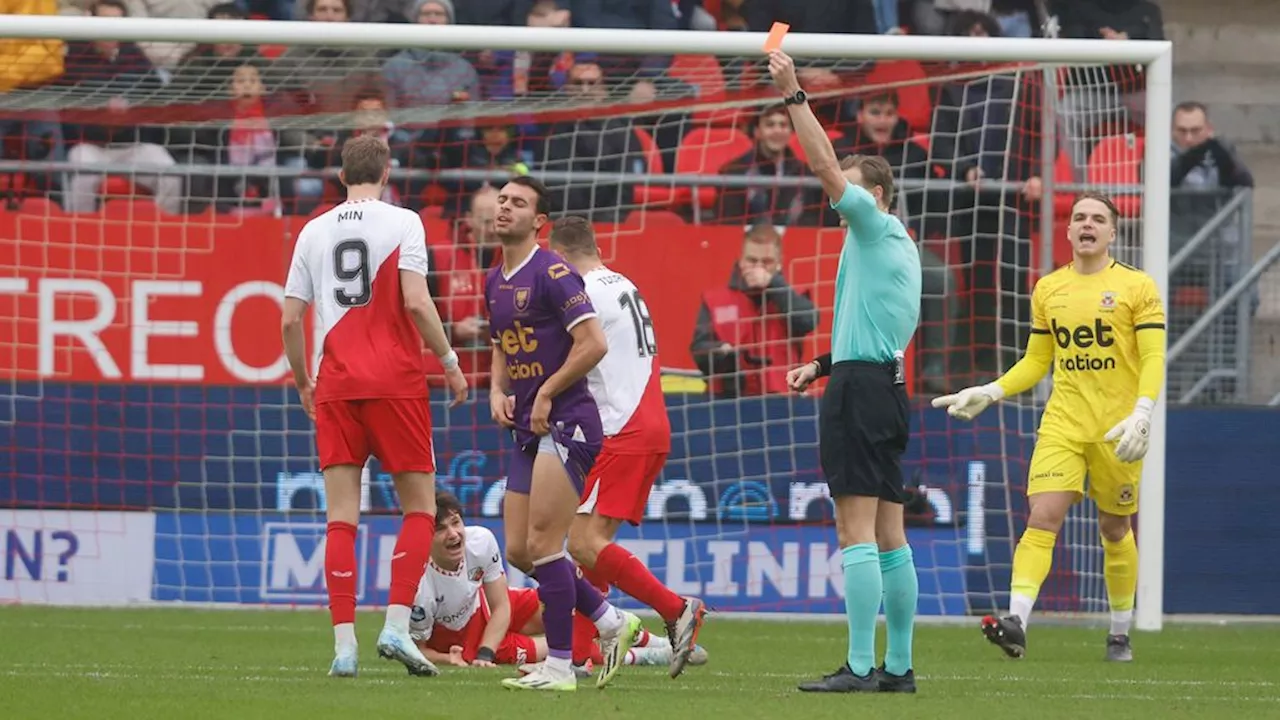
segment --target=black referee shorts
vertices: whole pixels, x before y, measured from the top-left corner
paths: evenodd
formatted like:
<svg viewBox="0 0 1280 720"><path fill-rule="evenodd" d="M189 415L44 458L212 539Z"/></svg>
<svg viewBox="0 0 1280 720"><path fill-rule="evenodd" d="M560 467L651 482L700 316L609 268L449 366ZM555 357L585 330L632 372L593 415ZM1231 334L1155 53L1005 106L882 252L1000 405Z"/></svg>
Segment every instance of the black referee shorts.
<svg viewBox="0 0 1280 720"><path fill-rule="evenodd" d="M896 381L894 364L857 361L846 361L833 364L829 381L821 401L819 420L821 465L832 497L857 496L875 497L890 502L903 503L905 495L901 458L907 446L909 433L908 403L905 386Z"/></svg>

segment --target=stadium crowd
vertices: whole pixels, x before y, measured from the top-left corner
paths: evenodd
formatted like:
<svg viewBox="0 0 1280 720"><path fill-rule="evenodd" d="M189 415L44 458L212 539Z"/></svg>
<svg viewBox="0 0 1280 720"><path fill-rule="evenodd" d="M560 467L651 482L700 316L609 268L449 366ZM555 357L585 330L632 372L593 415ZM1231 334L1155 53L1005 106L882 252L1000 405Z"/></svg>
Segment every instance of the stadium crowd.
<svg viewBox="0 0 1280 720"><path fill-rule="evenodd" d="M483 226L490 183L448 174L459 169L538 175L553 190L553 208L615 223L641 207L672 212L691 222L774 227L778 243L789 226L835 227L839 222L816 188L786 181L806 175L802 152L757 58L603 56L583 53L457 52L418 48L380 51L347 47L0 40L2 159L64 162L65 172L0 172L0 183L11 198L46 195L67 212L94 212L111 196L147 197L168 214L219 212L308 215L342 198L333 172L342 143L353 134L378 133L390 143L398 172L388 190L388 201L454 219L469 264L487 268L495 258L475 240ZM1140 180L1114 176L1114 166L1138 166L1144 117L1143 78L1135 67L1070 67L1057 77L1057 155L1044 159L1044 74L1012 66L975 73L971 63L813 61L800 74L840 154L878 154L889 160L902 187L900 211L925 254L925 323L931 345L979 349L974 353L935 353L925 376L994 371L1012 361L996 350L1020 348L1034 239L1039 231L1047 167L1058 181L1090 181L1099 162L1109 165L1109 183ZM184 0L21 0L10 13L147 17L577 27L766 31L775 20L790 23L792 31L1125 39L1162 39L1161 9L1149 0L1052 0L1047 19L1033 0L640 0L252 0L236 3ZM1209 134L1176 139L1177 183L1245 184L1248 175L1224 141ZM721 365L714 310L705 300L692 351L706 372ZM646 178L671 173L752 177L746 187L672 187ZM473 302L445 298L456 341L483 340ZM749 292L752 307L786 326L758 335L793 339L814 329ZM174 174L76 172L76 166L187 166ZM727 288L750 291L748 248L766 234L750 234ZM967 309L946 290L956 272L974 295ZM241 172L200 173L211 164L240 168ZM966 316L1007 322L962 322Z"/></svg>

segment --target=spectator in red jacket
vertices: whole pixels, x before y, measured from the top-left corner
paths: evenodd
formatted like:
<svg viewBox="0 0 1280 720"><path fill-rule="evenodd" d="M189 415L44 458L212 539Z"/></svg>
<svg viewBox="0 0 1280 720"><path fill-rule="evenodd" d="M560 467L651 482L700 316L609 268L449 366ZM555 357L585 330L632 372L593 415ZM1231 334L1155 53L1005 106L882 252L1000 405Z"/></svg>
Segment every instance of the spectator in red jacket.
<svg viewBox="0 0 1280 720"><path fill-rule="evenodd" d="M818 311L811 299L788 285L781 272L782 238L770 224L754 226L746 233L741 256L726 287L710 289L704 292L691 348L695 361L709 381L710 392L717 397L728 397L789 392L785 379L788 369L802 362L802 340L818 326Z"/></svg>

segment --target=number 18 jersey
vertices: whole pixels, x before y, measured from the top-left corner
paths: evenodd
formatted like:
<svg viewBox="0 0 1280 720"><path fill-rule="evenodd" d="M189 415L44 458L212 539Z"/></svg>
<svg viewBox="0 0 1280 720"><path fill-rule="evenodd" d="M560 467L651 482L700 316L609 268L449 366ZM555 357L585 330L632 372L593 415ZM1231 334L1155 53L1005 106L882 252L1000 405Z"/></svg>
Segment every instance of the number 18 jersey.
<svg viewBox="0 0 1280 720"><path fill-rule="evenodd" d="M588 374L588 387L599 409L605 438L604 452L621 455L637 455L670 452L671 430L661 386L661 375L653 324L646 304L635 285L627 277L604 267L588 271L583 277L587 294L600 319L609 349L605 356Z"/></svg>
<svg viewBox="0 0 1280 720"><path fill-rule="evenodd" d="M301 299L314 307L317 343L315 403L339 400L426 397L427 390L421 337L404 307L399 274L401 270L427 275L428 265L424 227L418 214L374 199L343 203L307 222L298 236L285 287L285 296Z"/></svg>

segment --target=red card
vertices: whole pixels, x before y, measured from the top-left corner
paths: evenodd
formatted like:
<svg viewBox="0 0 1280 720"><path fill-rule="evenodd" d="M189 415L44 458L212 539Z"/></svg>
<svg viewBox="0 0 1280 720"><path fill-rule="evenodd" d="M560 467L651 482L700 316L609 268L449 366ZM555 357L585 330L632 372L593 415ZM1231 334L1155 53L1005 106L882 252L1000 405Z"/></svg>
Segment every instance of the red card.
<svg viewBox="0 0 1280 720"><path fill-rule="evenodd" d="M789 24L779 22L775 22L772 26L764 45L763 50L766 54L774 51L780 49L783 41L790 28Z"/></svg>

